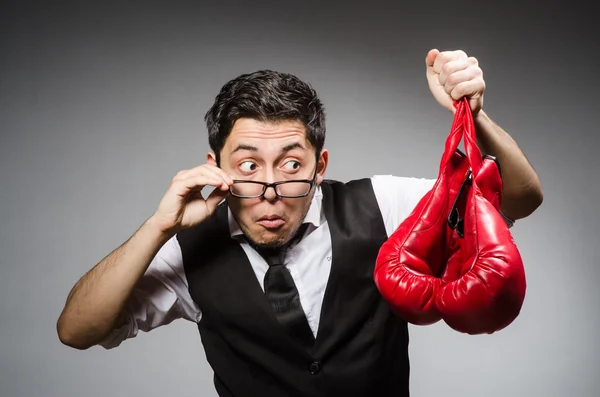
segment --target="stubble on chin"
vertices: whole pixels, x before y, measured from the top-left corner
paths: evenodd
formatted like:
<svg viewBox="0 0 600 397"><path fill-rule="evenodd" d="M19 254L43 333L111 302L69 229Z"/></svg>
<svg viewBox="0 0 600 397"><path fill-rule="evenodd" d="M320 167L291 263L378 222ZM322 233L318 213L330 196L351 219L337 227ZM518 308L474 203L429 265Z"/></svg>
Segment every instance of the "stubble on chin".
<svg viewBox="0 0 600 397"><path fill-rule="evenodd" d="M276 236L277 237L269 239L264 235L273 234L268 232L262 234L262 233L257 236L257 238L253 238L253 233L245 227L240 226L241 229L249 243L255 247L262 249L275 249L283 247L291 239L291 235L288 231Z"/></svg>

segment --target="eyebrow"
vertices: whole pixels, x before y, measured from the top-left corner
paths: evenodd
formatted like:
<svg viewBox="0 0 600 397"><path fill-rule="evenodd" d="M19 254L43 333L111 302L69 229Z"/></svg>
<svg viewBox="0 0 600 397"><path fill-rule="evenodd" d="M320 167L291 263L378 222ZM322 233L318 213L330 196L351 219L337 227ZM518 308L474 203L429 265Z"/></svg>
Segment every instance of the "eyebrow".
<svg viewBox="0 0 600 397"><path fill-rule="evenodd" d="M281 153L287 152L297 148L305 150L305 148L302 144L298 142L294 142L285 146L281 149Z"/></svg>
<svg viewBox="0 0 600 397"><path fill-rule="evenodd" d="M289 144L281 148L280 153L284 153L298 148L302 149L306 149L305 148L302 144L298 142L294 142L294 143ZM253 152L258 152L259 150L257 147L245 144L240 144L230 153L232 154L238 151L245 150Z"/></svg>
<svg viewBox="0 0 600 397"><path fill-rule="evenodd" d="M238 151L245 150L253 152L258 152L258 148L255 147L250 145L243 144L239 144L231 153L232 154Z"/></svg>

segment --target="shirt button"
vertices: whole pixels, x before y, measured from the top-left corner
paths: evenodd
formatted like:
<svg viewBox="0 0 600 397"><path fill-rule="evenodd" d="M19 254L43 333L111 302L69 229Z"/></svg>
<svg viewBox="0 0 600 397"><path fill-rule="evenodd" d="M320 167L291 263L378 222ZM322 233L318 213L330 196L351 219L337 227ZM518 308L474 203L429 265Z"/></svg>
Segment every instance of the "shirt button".
<svg viewBox="0 0 600 397"><path fill-rule="evenodd" d="M315 361L309 365L309 372L314 375L320 372L321 368L321 366L319 362Z"/></svg>

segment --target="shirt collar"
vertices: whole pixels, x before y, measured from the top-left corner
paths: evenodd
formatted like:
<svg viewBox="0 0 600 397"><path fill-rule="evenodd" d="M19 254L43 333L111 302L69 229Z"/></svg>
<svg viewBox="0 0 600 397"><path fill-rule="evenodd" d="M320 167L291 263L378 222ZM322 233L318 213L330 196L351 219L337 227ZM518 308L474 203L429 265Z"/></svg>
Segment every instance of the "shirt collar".
<svg viewBox="0 0 600 397"><path fill-rule="evenodd" d="M317 228L323 224L325 220L324 214L322 212L322 191L321 186L317 186L315 193L312 198L310 206L303 223L308 223L313 225ZM243 235L243 233L237 222L233 216L229 207L228 208L228 216L229 228L231 237L235 237Z"/></svg>

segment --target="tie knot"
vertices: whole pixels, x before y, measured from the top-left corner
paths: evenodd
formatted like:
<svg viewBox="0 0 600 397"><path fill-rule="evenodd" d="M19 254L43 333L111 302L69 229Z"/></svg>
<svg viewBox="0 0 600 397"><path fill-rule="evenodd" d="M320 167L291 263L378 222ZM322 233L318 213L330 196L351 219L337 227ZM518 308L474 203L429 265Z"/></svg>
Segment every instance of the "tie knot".
<svg viewBox="0 0 600 397"><path fill-rule="evenodd" d="M285 263L285 251L283 250L269 250L266 252L260 252L261 256L266 260L267 264L271 267L283 266Z"/></svg>

